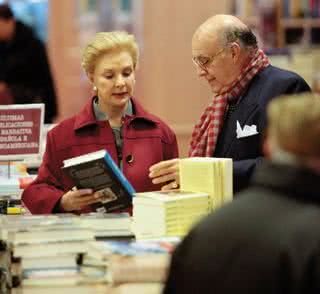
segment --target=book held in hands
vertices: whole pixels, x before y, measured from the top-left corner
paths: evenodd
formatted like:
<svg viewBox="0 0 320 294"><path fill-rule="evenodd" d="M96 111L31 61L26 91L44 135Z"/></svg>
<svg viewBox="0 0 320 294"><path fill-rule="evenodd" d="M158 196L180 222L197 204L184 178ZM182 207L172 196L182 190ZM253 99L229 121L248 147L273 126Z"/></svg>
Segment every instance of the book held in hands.
<svg viewBox="0 0 320 294"><path fill-rule="evenodd" d="M66 172L73 181L77 189L93 189L94 192L99 192L103 199L99 202L92 205L94 209L99 212L110 212L125 209L131 206L133 194L135 190L106 150L100 150L95 152L90 153L64 160L62 169Z"/></svg>

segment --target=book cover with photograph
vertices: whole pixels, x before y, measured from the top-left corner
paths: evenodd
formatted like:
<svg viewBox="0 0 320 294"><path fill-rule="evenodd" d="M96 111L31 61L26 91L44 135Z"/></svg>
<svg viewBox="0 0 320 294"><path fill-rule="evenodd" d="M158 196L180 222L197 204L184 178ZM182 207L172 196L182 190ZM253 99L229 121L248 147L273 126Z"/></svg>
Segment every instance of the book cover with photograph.
<svg viewBox="0 0 320 294"><path fill-rule="evenodd" d="M102 194L103 198L100 202L93 204L94 210L98 212L111 212L125 209L131 206L132 202L132 197L135 190L106 150L100 150L98 151L67 159L63 161L64 165L62 168L69 176L73 181L77 189L93 189L93 191Z"/></svg>

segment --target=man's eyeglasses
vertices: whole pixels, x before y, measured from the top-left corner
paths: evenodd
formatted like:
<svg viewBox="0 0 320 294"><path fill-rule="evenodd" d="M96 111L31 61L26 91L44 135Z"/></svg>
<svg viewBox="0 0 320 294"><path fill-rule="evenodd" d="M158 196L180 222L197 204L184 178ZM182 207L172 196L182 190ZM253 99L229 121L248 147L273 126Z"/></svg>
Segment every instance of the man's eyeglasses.
<svg viewBox="0 0 320 294"><path fill-rule="evenodd" d="M222 49L212 56L211 57L205 56L196 56L192 58L193 61L195 65L196 65L200 68L204 70L206 70L208 67L214 60L217 57L226 49L224 48L222 48Z"/></svg>

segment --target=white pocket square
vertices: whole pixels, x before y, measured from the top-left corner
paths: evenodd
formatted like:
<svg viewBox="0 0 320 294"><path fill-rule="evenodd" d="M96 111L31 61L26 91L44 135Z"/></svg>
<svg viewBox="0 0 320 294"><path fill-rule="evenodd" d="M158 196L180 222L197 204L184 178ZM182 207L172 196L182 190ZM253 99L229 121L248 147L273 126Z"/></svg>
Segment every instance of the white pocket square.
<svg viewBox="0 0 320 294"><path fill-rule="evenodd" d="M238 120L237 121L237 128L236 126L237 139L254 135L258 134L257 127L256 125L250 125L252 126L244 125L243 129L242 129L240 124Z"/></svg>

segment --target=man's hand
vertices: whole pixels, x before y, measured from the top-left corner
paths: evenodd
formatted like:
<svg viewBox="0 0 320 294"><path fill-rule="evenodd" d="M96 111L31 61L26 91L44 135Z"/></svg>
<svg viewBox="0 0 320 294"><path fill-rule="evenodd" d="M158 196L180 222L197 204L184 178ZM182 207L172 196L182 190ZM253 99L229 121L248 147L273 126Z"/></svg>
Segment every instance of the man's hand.
<svg viewBox="0 0 320 294"><path fill-rule="evenodd" d="M75 190L77 189L72 189L63 195L60 202L60 205L64 211L71 211L80 210L85 207L97 202L101 201L101 195L98 193L93 193L92 189L83 189Z"/></svg>
<svg viewBox="0 0 320 294"><path fill-rule="evenodd" d="M175 158L177 159L166 160L168 161L163 161L151 166L148 171L150 171L149 176L152 180L153 184L160 184L165 183L167 184L162 187L162 190L167 190L174 189L178 188L179 184L179 159Z"/></svg>

